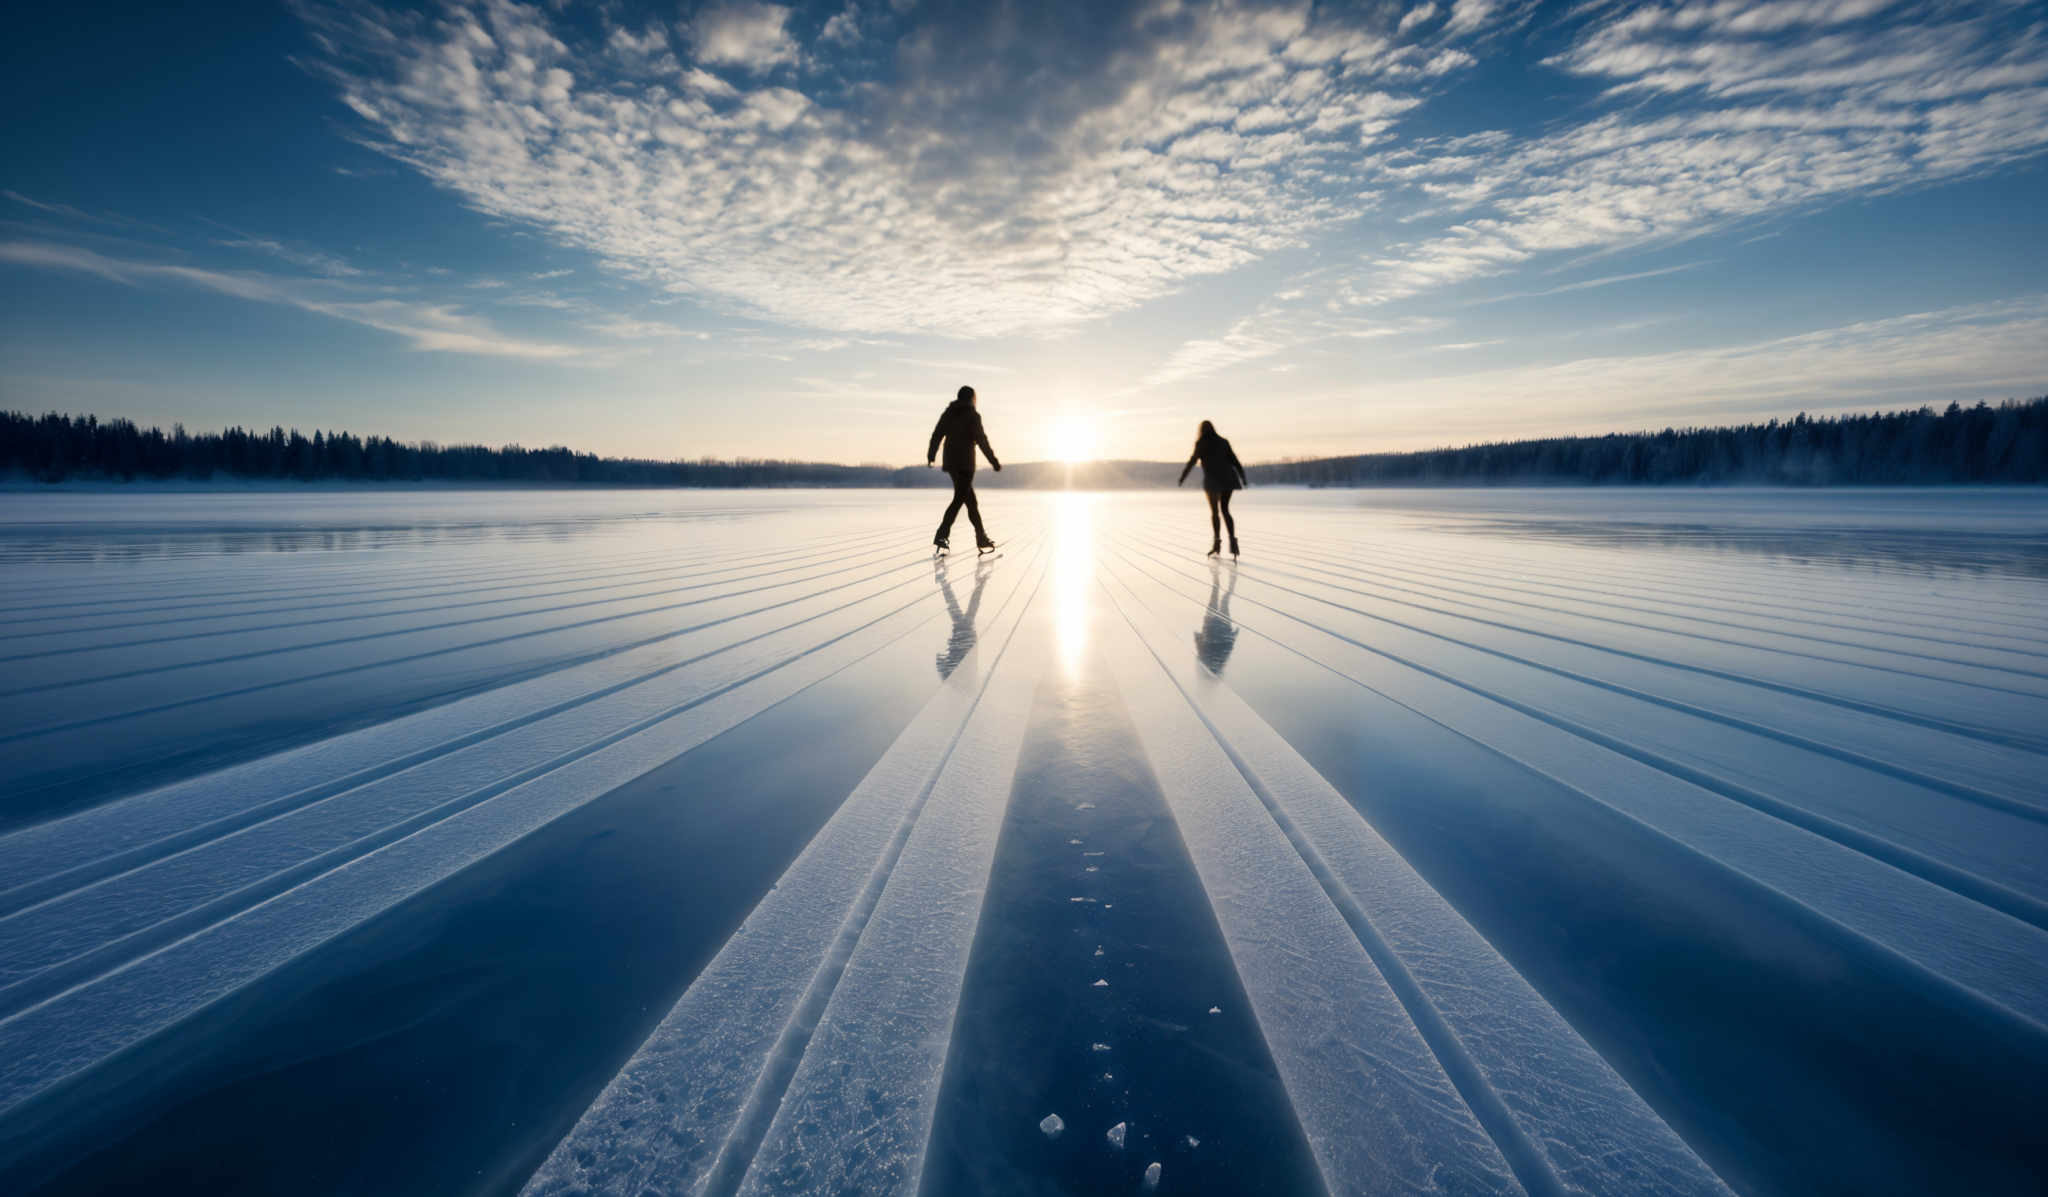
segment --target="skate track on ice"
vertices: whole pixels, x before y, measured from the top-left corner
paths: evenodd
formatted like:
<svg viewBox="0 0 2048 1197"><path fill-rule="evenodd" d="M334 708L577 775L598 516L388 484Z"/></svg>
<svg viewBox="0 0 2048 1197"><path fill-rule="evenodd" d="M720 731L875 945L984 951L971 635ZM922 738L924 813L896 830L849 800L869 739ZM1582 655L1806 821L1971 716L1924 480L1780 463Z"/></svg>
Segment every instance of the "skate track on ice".
<svg viewBox="0 0 2048 1197"><path fill-rule="evenodd" d="M575 555L464 554L344 543L267 573L225 573L222 541L144 558L108 587L104 558L17 573L0 594L0 758L9 779L0 845L0 1162L53 1173L32 1140L79 1114L133 1055L289 966L731 730L911 642L949 646L927 696L717 949L578 1115L533 1146L528 1193L918 1191L952 1038L1034 696L1082 670L1110 679L1186 851L1317 1172L1330 1192L1723 1193L1715 1147L1685 1141L1601 1051L1629 1029L1576 1027L1506 947L1408 854L1328 745L1348 743L1370 777L1377 736L1414 744L1414 761L1479 809L1581 829L1603 863L1647 844L1706 897L1772 909L1801 936L2033 1053L2048 1038L2048 589L2037 576L1855 568L1779 556L1625 551L1591 537L1517 538L1453 516L1247 502L1242 563L1204 561L1197 503L994 494L1008 534L1001 560L930 562L913 507L848 503L825 532L773 507L705 508L674 542L648 549L619 534ZM1274 698L1286 677L1310 678L1332 701L1310 714ZM238 739L265 708L324 730Z"/></svg>

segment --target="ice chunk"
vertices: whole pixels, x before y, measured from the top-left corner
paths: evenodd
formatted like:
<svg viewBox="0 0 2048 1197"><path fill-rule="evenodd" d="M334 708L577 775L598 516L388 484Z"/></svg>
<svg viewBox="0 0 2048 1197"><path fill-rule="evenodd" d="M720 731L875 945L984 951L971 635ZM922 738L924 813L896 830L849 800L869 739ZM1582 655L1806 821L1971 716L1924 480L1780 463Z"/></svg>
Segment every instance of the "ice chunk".
<svg viewBox="0 0 2048 1197"><path fill-rule="evenodd" d="M1110 1045L1098 1042L1091 1045L1091 1050L1097 1052L1106 1052L1111 1050Z"/></svg>
<svg viewBox="0 0 2048 1197"><path fill-rule="evenodd" d="M1153 1162L1148 1165L1144 1173L1143 1184L1143 1190L1149 1192L1154 1190L1158 1187L1162 1172L1162 1165L1158 1162Z"/></svg>
<svg viewBox="0 0 2048 1197"><path fill-rule="evenodd" d="M1095 988L1106 988L1109 984L1106 979L1097 979L1091 986Z"/></svg>
<svg viewBox="0 0 2048 1197"><path fill-rule="evenodd" d="M1106 1135L1107 1141L1118 1150L1122 1150L1125 1143L1127 1124L1123 1122L1119 1122L1110 1128Z"/></svg>
<svg viewBox="0 0 2048 1197"><path fill-rule="evenodd" d="M1213 1006L1208 1009L1208 1014L1212 1015L1220 1015L1220 1007Z"/></svg>
<svg viewBox="0 0 2048 1197"><path fill-rule="evenodd" d="M1062 1133L1066 1125L1057 1113L1049 1113L1038 1125L1042 1133L1049 1139L1057 1139Z"/></svg>
<svg viewBox="0 0 2048 1197"><path fill-rule="evenodd" d="M1186 1146L1191 1150L1199 1147L1200 1140L1191 1134L1185 1137Z"/></svg>

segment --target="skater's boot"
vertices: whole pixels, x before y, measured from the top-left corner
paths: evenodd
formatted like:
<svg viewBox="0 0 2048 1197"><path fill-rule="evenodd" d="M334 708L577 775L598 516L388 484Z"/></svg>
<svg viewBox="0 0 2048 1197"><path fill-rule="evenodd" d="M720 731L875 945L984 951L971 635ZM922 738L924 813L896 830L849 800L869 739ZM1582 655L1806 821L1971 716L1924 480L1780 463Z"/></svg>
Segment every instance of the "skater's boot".
<svg viewBox="0 0 2048 1197"><path fill-rule="evenodd" d="M1212 540L1212 545L1206 555L1210 557L1217 557L1221 551L1221 541L1218 537L1217 539Z"/></svg>
<svg viewBox="0 0 2048 1197"><path fill-rule="evenodd" d="M933 542L934 550L934 556L943 556L948 552L949 548L948 540L943 537L935 537Z"/></svg>
<svg viewBox="0 0 2048 1197"><path fill-rule="evenodd" d="M1232 557L1234 558L1238 557L1240 552L1238 541L1234 534L1230 538L1229 550Z"/></svg>
<svg viewBox="0 0 2048 1197"><path fill-rule="evenodd" d="M978 554L986 554L994 551L998 548L997 543L985 536L977 538L977 548Z"/></svg>

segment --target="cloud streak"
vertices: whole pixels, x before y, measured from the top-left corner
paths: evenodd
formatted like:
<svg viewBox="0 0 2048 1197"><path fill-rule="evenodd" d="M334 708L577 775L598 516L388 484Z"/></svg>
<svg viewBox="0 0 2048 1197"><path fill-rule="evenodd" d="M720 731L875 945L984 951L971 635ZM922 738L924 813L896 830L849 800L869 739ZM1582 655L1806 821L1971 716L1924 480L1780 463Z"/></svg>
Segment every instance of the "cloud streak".
<svg viewBox="0 0 2048 1197"><path fill-rule="evenodd" d="M174 264L154 263L109 257L87 249L54 243L17 241L0 243L0 263L79 273L134 287L148 281L170 281L245 300L286 306L398 335L420 350L537 360L565 360L580 353L574 346L518 338L504 333L481 318L450 305L386 297L365 299L316 293L303 282L250 272L231 272Z"/></svg>

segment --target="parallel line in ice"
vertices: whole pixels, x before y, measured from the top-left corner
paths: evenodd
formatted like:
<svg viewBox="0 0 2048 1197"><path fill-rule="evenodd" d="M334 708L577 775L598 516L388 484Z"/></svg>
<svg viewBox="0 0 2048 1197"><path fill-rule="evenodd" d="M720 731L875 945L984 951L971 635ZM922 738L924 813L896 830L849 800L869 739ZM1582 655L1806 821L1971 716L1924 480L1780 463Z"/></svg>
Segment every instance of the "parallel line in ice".
<svg viewBox="0 0 2048 1197"><path fill-rule="evenodd" d="M733 582L715 575L735 573L746 567L706 570L692 566L667 565L618 574L590 574L583 578L608 577L607 583L531 593L539 583L524 582L414 596L404 600L371 600L220 615L184 617L85 629L68 629L0 636L0 640L89 635L135 627L161 627L168 624L238 619L253 615L289 612L296 617L274 623L241 623L222 628L124 640L103 640L62 647L0 655L0 663L260 632L313 627L342 622L397 618L409 615L536 600L580 593L612 592L639 587L655 587L658 594L668 578L694 579L690 585L671 588L676 593ZM381 606L393 601L413 602L450 595L471 596L495 590L518 590L530 592L489 599L464 598L456 602L440 602L391 610L302 618L305 611L340 607ZM824 562L871 558L896 550L878 547L825 558L810 557L780 569L760 570L744 574L740 580L755 580L798 571ZM657 576L622 585L615 580L628 574L653 574ZM533 614L547 609L531 608L509 614Z"/></svg>
<svg viewBox="0 0 2048 1197"><path fill-rule="evenodd" d="M760 901L530 1179L525 1193L641 1192L658 1183L662 1190L703 1192L717 1160L742 1168L765 1131L769 1097L782 1094L927 799L1004 660L1044 578L1036 556L990 618L988 633L907 726Z"/></svg>
<svg viewBox="0 0 2048 1197"><path fill-rule="evenodd" d="M831 954L790 1021L703 1181L706 1197L770 1193L913 1193L921 1176L950 1039L999 835L1046 653L1036 643L1045 637L1045 615L1021 610L1022 652L1003 654L924 798L904 822L885 871L878 865L874 894L848 915Z"/></svg>
<svg viewBox="0 0 2048 1197"><path fill-rule="evenodd" d="M1339 609L1549 674L1753 734L1966 801L2034 821L2048 822L2048 805L2014 798L1884 760L1858 751L1702 705L1656 694L1482 644L1339 604Z"/></svg>
<svg viewBox="0 0 2048 1197"><path fill-rule="evenodd" d="M760 610L708 628L682 629L655 642L461 699L455 702L239 765L228 772L180 781L0 837L0 875L16 882L0 894L0 915L328 797L354 789L694 665L710 657L818 619L827 619L874 597L870 594L755 632L742 625L770 613ZM717 627L742 632L729 640L708 639ZM676 647L702 648L678 660L668 656Z"/></svg>
<svg viewBox="0 0 2048 1197"><path fill-rule="evenodd" d="M409 776L391 779L381 787L366 787L319 802L311 813L341 822L342 842L320 850L334 835L318 837L282 824L271 828L271 838L291 841L250 862L237 863L235 842L222 842L212 854L195 845L0 919L0 976L16 976L0 987L0 1018L61 991L189 932L220 921L271 896L535 778L546 775L758 679L848 635L854 635L924 601L921 596L888 609L846 631L792 652L780 649L764 661L739 661L737 677L709 678L699 692L604 731L587 718L573 720L573 746L558 751L545 739L536 743L544 758L507 771L484 755L468 762L451 759L437 787ZM365 826L347 817L391 789L403 790L399 801ZM282 816L274 815L234 834L239 839ZM146 871L151 867L172 874L160 883Z"/></svg>
<svg viewBox="0 0 2048 1197"><path fill-rule="evenodd" d="M1322 670L1415 712L1518 766L1549 778L1587 802L1611 809L1650 833L1741 881L1792 900L1846 941L1867 945L1920 981L2023 1022L2030 1033L2048 1032L2048 937L2039 928L1828 839L1521 714L1454 682L1392 662L1400 673L1377 685L1335 664L1327 646L1307 647L1239 619L1237 626ZM1301 624L1361 656L1384 656Z"/></svg>
<svg viewBox="0 0 2048 1197"><path fill-rule="evenodd" d="M297 675L94 717L72 720L0 736L0 744L102 725L283 687L358 673L511 642L649 613L639 612L578 621L547 628L454 645L319 672ZM862 578L772 604L652 636L579 652L549 667L558 670L602 656L646 646L687 632L800 601L872 579ZM874 578L914 567L906 565L882 571Z"/></svg>
<svg viewBox="0 0 2048 1197"><path fill-rule="evenodd" d="M363 844L362 836L479 793L487 786L555 766L616 733L666 717L789 660L847 627L856 630L877 618L861 607L888 604L891 588L734 641L504 724L441 746L430 755L416 753L349 776L344 785L314 785L264 801L259 783L236 785L258 797L221 818L180 825L173 833L129 849L101 855L11 890L12 908L0 921L0 976L34 969L80 951L83 935L109 940L140 928L172 907L227 893L321 852L323 845ZM49 836L32 837L79 855L75 834L69 843ZM512 742L488 742L514 727L521 734ZM223 784L263 771L245 769L232 772ZM886 609L884 616L923 600L915 598Z"/></svg>
<svg viewBox="0 0 2048 1197"><path fill-rule="evenodd" d="M2048 753L2048 737L2027 736L1955 721L1941 716L1911 712L1842 695L1644 653L1591 641L1424 607L1419 604L1400 603L1441 614L1578 647L1829 704L1869 714L2037 753ZM1339 604L1272 582L1264 583L1279 589L1386 622L1442 638L1440 634ZM1973 689L1994 689L1923 676L1922 680L1953 685L1969 685ZM1317 582L1339 590L1349 589L1333 583ZM2013 692L2014 697L2031 698L2036 696Z"/></svg>
<svg viewBox="0 0 2048 1197"><path fill-rule="evenodd" d="M1625 573L1601 575L1606 583L1653 600L1678 589L1694 600L1712 599L1809 615L1818 610L1850 617L1871 618L1873 612L1888 612L1897 620L1920 626L1930 619L1981 619L1981 611L1959 612L1930 592L1901 590L1881 578L1856 578L1857 601L1836 600L1822 588L1807 586L1788 593L1771 586L1768 578L1799 566L1789 561L1770 566L1768 572L1747 565L1734 574L1714 568L1719 563L1693 557L1683 575L1672 575L1645 569L1625 551L1596 546L1577 546L1589 566L1604 563L1623 568ZM1489 577L1530 574L1545 578L1556 560L1545 552L1476 535L1457 533L1462 551L1458 559L1464 573ZM1258 544L1269 539L1324 553L1353 565L1371 565L1384 553L1429 569L1438 564L1438 557L1412 534L1383 534L1365 549L1341 540L1335 545L1282 531L1260 532ZM2044 631L2040 622L2013 624L1992 620L1994 626ZM1839 567L1822 571L1831 585L1843 582ZM1774 594L1798 600L1778 603L1762 596ZM1707 610L1723 609L1706 602L1697 603ZM1565 582L1549 581L1550 586L1568 586Z"/></svg>
<svg viewBox="0 0 2048 1197"><path fill-rule="evenodd" d="M0 699L97 684L348 645L367 644L396 637L562 613L655 597L650 594L634 594L566 603L533 609L419 624L401 628L224 654L193 661L177 662L49 682L0 691ZM739 585L737 589L639 608L594 619L588 619L517 634L518 638L681 609L709 602L763 592L839 576L873 565L871 556L858 564L756 586L754 578L744 578L711 585ZM910 568L916 563L914 559L891 567L886 572ZM885 559L901 559L901 550L889 550ZM697 589L685 586L672 594Z"/></svg>
<svg viewBox="0 0 2048 1197"><path fill-rule="evenodd" d="M1188 664L1169 665L1157 614L1119 578L1127 598L1111 600L1248 784L1341 913L1477 1116L1530 1191L1727 1193L1719 1179L1529 984L1415 872L1327 782L1217 677ZM1360 894L1377 897L1380 905L1370 913Z"/></svg>
<svg viewBox="0 0 2048 1197"><path fill-rule="evenodd" d="M1238 598L1419 673L1426 674L1631 759L1829 839L2036 926L2048 929L2048 903L1996 880L1956 866L1872 832L1868 832L1632 742L1625 737L1607 732L1351 636L1246 595ZM1394 621L1386 622L1538 669L1547 668ZM1319 602L1331 602L1282 587L1274 588ZM1365 614L1337 604L1341 610Z"/></svg>
<svg viewBox="0 0 2048 1197"><path fill-rule="evenodd" d="M1598 598L1576 598L1526 586L1515 586L1499 580L1467 578L1451 566L1354 568L1331 562L1320 555L1283 549L1274 555L1303 564L1319 566L1324 573L1385 586L1389 589L1453 602L1459 594L1486 602L1591 618L1583 607L1610 608L1733 629L1836 646L2048 679L2048 671L1996 664L1864 642L1843 640L1779 627L1771 627L1700 615L1683 614L1678 608L1699 606L1673 597L1659 609ZM1864 628L1787 618L1782 623L1806 623L1878 637L1894 637L2013 656L2048 659L2048 653L1934 637L1886 628ZM1502 597L1507 594L1524 594L1579 606L1566 606ZM1676 634L1688 634L1679 629L1657 624L1618 623ZM1484 589L1474 590L1443 584L1446 578L1480 584ZM1412 581L1417 587L1403 587L1379 581L1389 576ZM1740 641L1761 650L1774 650L1772 645Z"/></svg>
<svg viewBox="0 0 2048 1197"><path fill-rule="evenodd" d="M196 1011L492 853L878 651L933 616L887 616L899 626L870 625L866 635L850 633L681 715L405 836L103 975L0 1021L0 1116L53 1085Z"/></svg>
<svg viewBox="0 0 2048 1197"><path fill-rule="evenodd" d="M1661 636L1728 646L1761 654L1807 659L1858 669L1868 669L2037 700L2048 699L2048 690L2019 688L1991 681L1928 673L1878 661L1863 661L1798 649L1740 641L1696 631L1652 625L1591 612L1573 612L1502 598L1487 601L1547 611L1562 618L1635 629ZM1320 576L1274 567L1272 572L1385 602L1525 633L1615 652L1627 651L1611 646L1597 645L1555 632L1504 622L1508 613L1498 612L1502 620L1489 619L1349 586L1325 568ZM1979 664L1897 650L1851 646L1876 656L1899 656L1934 661L1963 670L1985 670L2047 680L2048 674L2008 667ZM1473 604L1432 591L1424 591L1369 579L1360 579L1382 590L1419 595L1462 605Z"/></svg>
<svg viewBox="0 0 2048 1197"><path fill-rule="evenodd" d="M1159 782L1328 1191L1345 1194L1403 1190L1513 1192L1532 1179L1540 1192L1556 1191L1556 1182L1509 1127L1490 1127L1471 1105L1353 929L1218 743L1128 624L1117 621L1103 637L1103 648L1146 759Z"/></svg>
<svg viewBox="0 0 2048 1197"><path fill-rule="evenodd" d="M647 549L611 558L578 558L571 569L534 574L530 565L501 564L434 574L420 574L399 570L383 570L396 585L367 589L358 584L332 589L289 587L251 590L242 588L210 592L178 593L180 599L207 600L103 614L109 618L203 607L212 610L290 598L296 600L334 596L390 595L484 581L578 576L594 568L600 572L625 564L677 561L674 552ZM734 566L753 561L800 558L814 550L787 544L768 551L716 551L701 557L683 559L700 566ZM34 610L55 606L100 606L158 601L130 596L71 604L47 604ZM0 626L66 619L103 617L99 615L73 613L21 619L0 619ZM876 541L903 536L899 529L847 538L848 544ZM360 580L368 568L358 565L336 569Z"/></svg>

